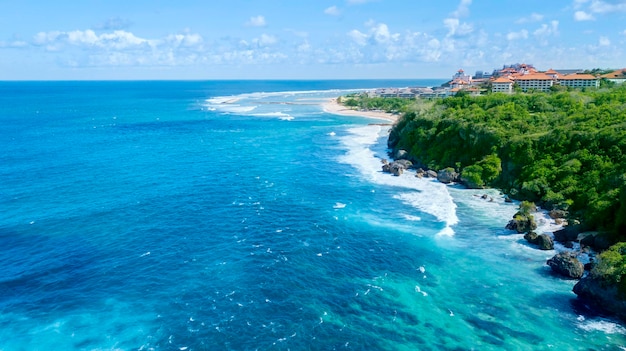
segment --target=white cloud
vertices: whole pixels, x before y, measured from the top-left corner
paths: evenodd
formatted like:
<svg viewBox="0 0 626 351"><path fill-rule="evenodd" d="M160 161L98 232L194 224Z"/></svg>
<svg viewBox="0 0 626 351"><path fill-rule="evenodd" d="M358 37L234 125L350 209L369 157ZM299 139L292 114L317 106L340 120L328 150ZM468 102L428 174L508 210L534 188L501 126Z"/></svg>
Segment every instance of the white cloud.
<svg viewBox="0 0 626 351"><path fill-rule="evenodd" d="M529 34L527 30L525 29L522 30L518 32L511 32L506 35L507 40L512 41L522 39L527 39Z"/></svg>
<svg viewBox="0 0 626 351"><path fill-rule="evenodd" d="M576 11L574 14L574 19L577 21L586 21L595 20L595 18L592 14L582 11Z"/></svg>
<svg viewBox="0 0 626 351"><path fill-rule="evenodd" d="M555 20L554 20L550 22L550 25L546 24L542 24L542 26L533 32L534 35L543 38L550 36L558 35L558 26L559 22Z"/></svg>
<svg viewBox="0 0 626 351"><path fill-rule="evenodd" d="M338 16L340 15L340 11L336 6L333 6L326 8L324 11L325 14L333 16Z"/></svg>
<svg viewBox="0 0 626 351"><path fill-rule="evenodd" d="M247 26L260 27L266 26L266 21L264 17L265 16L260 15L258 16L254 16L250 18L246 24Z"/></svg>
<svg viewBox="0 0 626 351"><path fill-rule="evenodd" d="M190 47L194 47L200 45L203 41L203 37L198 34L176 34L174 35L170 35L165 39L172 43L176 46Z"/></svg>
<svg viewBox="0 0 626 351"><path fill-rule="evenodd" d="M599 39L599 45L602 46L609 46L611 43L608 37L602 36Z"/></svg>
<svg viewBox="0 0 626 351"><path fill-rule="evenodd" d="M275 36L264 34L263 33L259 39L258 38L258 43L263 46L267 46L275 44L278 40Z"/></svg>
<svg viewBox="0 0 626 351"><path fill-rule="evenodd" d="M537 13L533 13L527 17L524 17L517 20L516 23L520 24L532 22L538 22L544 19L544 15Z"/></svg>
<svg viewBox="0 0 626 351"><path fill-rule="evenodd" d="M473 0L461 0L456 10L452 13L452 17L457 18L463 17L467 17L469 14L469 6L471 5L472 1Z"/></svg>
<svg viewBox="0 0 626 351"><path fill-rule="evenodd" d="M388 43L391 41L398 41L400 34L391 34L387 25L383 23L377 25L372 28L372 36L377 43Z"/></svg>
<svg viewBox="0 0 626 351"><path fill-rule="evenodd" d="M474 31L472 25L464 22L462 24L458 18L446 18L443 22L445 27L448 29L447 37L460 36L464 36L469 34Z"/></svg>
<svg viewBox="0 0 626 351"><path fill-rule="evenodd" d="M80 47L92 47L111 50L122 50L146 45L148 46L155 45L156 42L135 36L133 33L121 30L105 33L98 35L92 30L77 30L69 32L54 31L48 32L41 32L35 35L34 40L34 44L39 45L45 45L54 50L58 49L63 45L67 44Z"/></svg>
<svg viewBox="0 0 626 351"><path fill-rule="evenodd" d="M366 45L367 41L368 35L359 31L355 29L348 33L348 37L350 38L356 43L361 46L362 46Z"/></svg>
<svg viewBox="0 0 626 351"><path fill-rule="evenodd" d="M603 13L622 12L626 12L626 1L620 0L615 0L610 3L606 1L598 0L592 0L589 6L590 11L594 13L605 14Z"/></svg>

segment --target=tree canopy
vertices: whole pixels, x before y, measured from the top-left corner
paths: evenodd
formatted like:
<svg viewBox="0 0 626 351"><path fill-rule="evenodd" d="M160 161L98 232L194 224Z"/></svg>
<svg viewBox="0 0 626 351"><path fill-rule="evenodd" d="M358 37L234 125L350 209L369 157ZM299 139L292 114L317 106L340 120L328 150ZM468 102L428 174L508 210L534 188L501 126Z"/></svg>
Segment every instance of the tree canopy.
<svg viewBox="0 0 626 351"><path fill-rule="evenodd" d="M468 185L477 187L490 186L501 188L514 198L536 202L546 208L556 208L568 210L572 217L581 221L589 227L607 231L620 236L621 241L626 241L626 85L616 87L579 91L557 91L545 93L511 94L496 93L474 97L465 95L441 99L424 108L411 110L403 115L393 129L390 141L391 148L407 150L414 159L432 169L455 168Z"/></svg>

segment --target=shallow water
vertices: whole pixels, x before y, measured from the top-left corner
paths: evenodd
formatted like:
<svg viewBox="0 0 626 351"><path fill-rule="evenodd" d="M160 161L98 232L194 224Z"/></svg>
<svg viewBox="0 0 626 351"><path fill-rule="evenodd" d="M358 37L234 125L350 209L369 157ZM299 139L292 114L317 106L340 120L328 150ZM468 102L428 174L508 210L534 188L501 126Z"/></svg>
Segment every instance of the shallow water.
<svg viewBox="0 0 626 351"><path fill-rule="evenodd" d="M620 323L589 313L570 290L575 282L553 277L544 261L555 253L538 251L502 227L516 209L496 191L471 191L411 176L394 177L380 172L380 158L386 157L386 126L368 124L380 121L326 114L317 103L356 89L390 86L433 85L438 82L378 81L233 81L223 82L0 82L0 263L0 350L263 350L344 349L437 350L442 349L515 350L620 350L626 342L626 331ZM479 198L486 192L495 199L492 203Z"/></svg>

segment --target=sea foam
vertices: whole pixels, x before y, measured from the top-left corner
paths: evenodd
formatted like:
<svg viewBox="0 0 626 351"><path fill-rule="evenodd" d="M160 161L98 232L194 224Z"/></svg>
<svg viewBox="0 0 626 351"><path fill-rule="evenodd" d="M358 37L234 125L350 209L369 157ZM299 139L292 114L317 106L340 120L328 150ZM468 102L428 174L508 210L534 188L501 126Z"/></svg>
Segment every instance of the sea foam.
<svg viewBox="0 0 626 351"><path fill-rule="evenodd" d="M397 177L382 172L381 159L387 153L379 141L386 136L386 130L383 126L375 125L369 125L349 129L347 136L341 138L342 143L347 149L346 154L339 158L340 162L354 166L365 179L376 184L394 186L403 189L393 197L423 212L433 216L447 226L438 234L443 235L450 235L454 233L452 226L458 223L458 219L456 215L456 206L447 188L444 184L428 179L417 178L408 172Z"/></svg>

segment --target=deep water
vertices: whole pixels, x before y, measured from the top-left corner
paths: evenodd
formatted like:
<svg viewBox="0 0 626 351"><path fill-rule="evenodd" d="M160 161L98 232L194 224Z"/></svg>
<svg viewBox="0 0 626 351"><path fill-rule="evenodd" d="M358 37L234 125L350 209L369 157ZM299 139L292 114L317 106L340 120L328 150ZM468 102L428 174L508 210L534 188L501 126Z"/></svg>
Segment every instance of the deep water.
<svg viewBox="0 0 626 351"><path fill-rule="evenodd" d="M494 190L470 191L405 174L398 178L380 172L380 158L386 157L386 136L389 129L378 120L333 115L323 112L321 102L357 89L396 86L435 85L442 81L148 81L144 82L0 82L0 350L508 350L626 350L626 330L620 323L592 313L570 292L574 282L553 276L544 261L555 253L539 251L525 244L523 238L502 228L517 209ZM478 197L485 193L494 198L492 203ZM547 230L553 225L544 219L543 228Z"/></svg>

